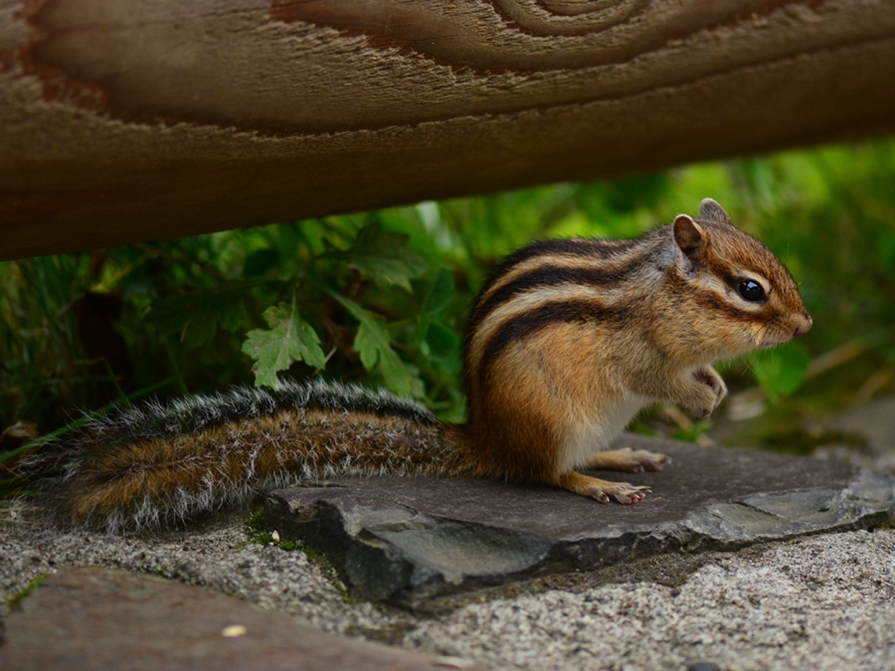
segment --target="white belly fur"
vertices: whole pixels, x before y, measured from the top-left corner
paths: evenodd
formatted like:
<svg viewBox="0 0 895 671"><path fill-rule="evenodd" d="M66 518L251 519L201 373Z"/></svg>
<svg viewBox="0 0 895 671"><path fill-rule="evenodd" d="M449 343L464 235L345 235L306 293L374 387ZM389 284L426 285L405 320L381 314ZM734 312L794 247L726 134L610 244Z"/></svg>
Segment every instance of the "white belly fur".
<svg viewBox="0 0 895 671"><path fill-rule="evenodd" d="M632 395L622 400L606 405L600 413L584 420L574 432L568 436L564 448L561 472L585 465L594 453L605 449L631 421L637 413L652 402L649 398Z"/></svg>

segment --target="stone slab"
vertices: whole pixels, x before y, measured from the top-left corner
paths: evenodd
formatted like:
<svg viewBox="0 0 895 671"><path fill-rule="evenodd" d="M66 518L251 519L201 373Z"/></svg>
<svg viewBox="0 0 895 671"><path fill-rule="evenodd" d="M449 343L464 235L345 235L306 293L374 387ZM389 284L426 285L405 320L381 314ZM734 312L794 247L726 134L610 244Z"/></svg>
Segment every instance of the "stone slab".
<svg viewBox="0 0 895 671"><path fill-rule="evenodd" d="M245 602L209 590L144 575L95 567L63 570L48 577L37 589L30 593L8 617L0 651L0 670L7 671L213 671L228 669L276 671L324 671L345 670L420 671L453 666L450 661L420 653L329 635L282 613L263 611Z"/></svg>
<svg viewBox="0 0 895 671"><path fill-rule="evenodd" d="M354 596L414 608L427 608L427 602L451 594L564 571L593 570L671 552L737 548L751 543L825 531L867 527L879 524L895 512L895 478L845 464L767 453L712 447L626 435L619 444L666 453L673 461L662 473L627 474L593 471L599 477L652 486L653 493L636 505L600 504L557 488L464 478L389 478L339 479L313 486L278 490L270 494L265 505L265 524L283 539L302 540L326 555Z"/></svg>

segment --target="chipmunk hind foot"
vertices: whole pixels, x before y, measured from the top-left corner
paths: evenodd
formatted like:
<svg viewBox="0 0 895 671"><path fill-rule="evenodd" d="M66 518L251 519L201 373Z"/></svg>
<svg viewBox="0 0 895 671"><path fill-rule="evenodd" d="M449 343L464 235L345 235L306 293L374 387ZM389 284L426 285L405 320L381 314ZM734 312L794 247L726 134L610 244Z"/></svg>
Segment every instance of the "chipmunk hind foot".
<svg viewBox="0 0 895 671"><path fill-rule="evenodd" d="M603 469L629 472L660 471L671 461L666 455L645 450L633 450L629 447L617 450L605 451L594 453L584 467L588 469Z"/></svg>
<svg viewBox="0 0 895 671"><path fill-rule="evenodd" d="M574 471L569 471L559 476L556 481L557 485L575 493L605 503L612 501L627 505L642 501L651 490L650 487L636 486L625 483L607 481L580 474Z"/></svg>

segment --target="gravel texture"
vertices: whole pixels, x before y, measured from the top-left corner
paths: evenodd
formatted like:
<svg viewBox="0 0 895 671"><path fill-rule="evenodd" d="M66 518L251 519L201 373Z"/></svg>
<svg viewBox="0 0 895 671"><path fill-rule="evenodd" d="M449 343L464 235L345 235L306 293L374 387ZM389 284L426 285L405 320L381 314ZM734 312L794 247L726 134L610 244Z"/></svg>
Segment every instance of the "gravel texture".
<svg viewBox="0 0 895 671"><path fill-rule="evenodd" d="M0 595L4 615L8 610L7 602L36 577L64 566L99 565L155 574L231 594L261 606L304 618L330 633L355 635L473 661L491 669L602 669L623 671L677 669L704 663L738 671L805 668L895 671L895 529L822 535L746 549L734 554L709 553L700 567L675 586L645 581L589 586L588 575L579 576L573 587L469 604L441 617L420 617L401 611L346 601L317 565L298 552L247 543L240 521L233 516L199 531L170 533L160 538L112 537L76 531L60 532L13 522L4 524L0 536Z"/></svg>
<svg viewBox="0 0 895 671"><path fill-rule="evenodd" d="M695 572L680 589L649 583L607 585L574 593L557 591L465 607L441 621L425 622L409 635L407 641L422 648L475 659L493 669L681 669L700 662L714 662L723 669L751 670L782 669L895 669L895 532L890 530L826 535L718 557Z"/></svg>
<svg viewBox="0 0 895 671"><path fill-rule="evenodd" d="M683 557L672 571L632 568L627 582L602 584L599 574L579 574L562 589L543 590L543 584L522 585L514 598L481 599L438 617L426 617L345 599L318 565L299 552L248 543L242 522L247 513L219 517L205 528L155 537L104 536L80 531L63 532L23 523L0 509L0 626L9 609L8 602L38 576L69 566L97 565L148 573L210 588L308 620L320 629L337 634L357 636L478 662L491 669L648 671L698 669L789 671L793 669L895 671L895 528L820 535L752 547L735 553L705 553L696 557ZM868 446L861 450L835 444L820 448L814 457L844 459L853 464L895 474L895 397L846 414L831 429L866 435Z"/></svg>
<svg viewBox="0 0 895 671"><path fill-rule="evenodd" d="M392 619L401 619L401 615L384 614L370 603L348 603L318 567L301 552L249 543L241 522L232 518L219 520L204 530L189 532L170 532L160 537L129 537L6 525L0 533L0 606L5 614L8 610L8 600L39 575L52 572L61 567L96 565L152 574L194 585L207 587L254 603L262 608L278 610L307 619L316 626L331 633L345 633L361 628L389 627Z"/></svg>

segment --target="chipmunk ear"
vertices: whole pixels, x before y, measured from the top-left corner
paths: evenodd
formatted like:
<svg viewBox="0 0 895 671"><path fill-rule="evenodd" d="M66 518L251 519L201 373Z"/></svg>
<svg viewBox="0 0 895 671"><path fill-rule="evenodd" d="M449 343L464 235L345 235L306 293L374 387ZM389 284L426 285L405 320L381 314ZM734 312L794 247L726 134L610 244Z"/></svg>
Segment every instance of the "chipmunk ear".
<svg viewBox="0 0 895 671"><path fill-rule="evenodd" d="M707 198L701 201L699 218L702 220L730 224L731 222L730 217L720 204L711 198Z"/></svg>
<svg viewBox="0 0 895 671"><path fill-rule="evenodd" d="M687 258L694 259L698 257L703 244L703 229L689 215L681 214L676 217L673 223L673 231L675 242Z"/></svg>

